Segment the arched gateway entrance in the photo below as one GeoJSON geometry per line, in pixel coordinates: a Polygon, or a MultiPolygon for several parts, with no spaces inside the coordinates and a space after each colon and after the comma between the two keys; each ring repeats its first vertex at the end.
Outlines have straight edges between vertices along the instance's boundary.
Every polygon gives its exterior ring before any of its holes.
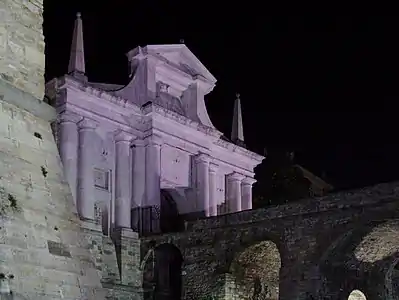
{"type": "Polygon", "coordinates": [[[182,267],[183,259],[180,250],[172,244],[164,243],[155,248],[149,249],[147,254],[144,259],[144,263],[142,267],[143,271],[144,300],[180,300],[182,295],[182,267]]]}

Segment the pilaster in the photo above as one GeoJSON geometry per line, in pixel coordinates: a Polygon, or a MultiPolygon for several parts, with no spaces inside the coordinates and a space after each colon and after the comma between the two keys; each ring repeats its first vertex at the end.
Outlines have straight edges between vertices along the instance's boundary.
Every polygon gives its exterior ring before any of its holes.
{"type": "Polygon", "coordinates": [[[85,118],[78,123],[79,131],[78,169],[78,177],[77,206],[80,217],[85,220],[94,220],[95,214],[94,175],[94,160],[92,148],[95,143],[96,134],[95,131],[99,124],[96,121],[85,118]]]}

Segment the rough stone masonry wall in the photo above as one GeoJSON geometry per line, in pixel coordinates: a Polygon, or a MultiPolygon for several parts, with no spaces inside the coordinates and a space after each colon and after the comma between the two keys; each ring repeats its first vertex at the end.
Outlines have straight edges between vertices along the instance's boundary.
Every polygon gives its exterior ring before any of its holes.
{"type": "MultiPolygon", "coordinates": [[[[184,299],[196,300],[204,298],[216,290],[214,283],[223,278],[223,274],[229,273],[232,261],[241,253],[253,245],[263,241],[271,241],[277,245],[281,259],[279,298],[283,300],[296,299],[309,299],[309,293],[316,295],[314,299],[344,299],[332,294],[330,290],[318,297],[315,291],[324,276],[334,276],[334,274],[327,274],[318,268],[331,247],[344,235],[355,229],[361,229],[372,221],[377,223],[399,217],[399,182],[394,182],[352,191],[346,191],[319,198],[306,199],[301,202],[263,209],[242,212],[189,223],[185,232],[148,237],[142,240],[142,255],[146,253],[153,240],[156,244],[171,243],[177,246],[182,253],[184,261],[183,272],[184,299]]],[[[340,284],[346,281],[353,283],[360,279],[344,271],[339,275],[340,284]]],[[[335,264],[346,266],[346,261],[335,255],[327,255],[328,259],[335,264]]],[[[359,243],[355,238],[350,238],[348,249],[352,249],[359,243]]],[[[389,242],[379,244],[382,248],[393,244],[389,242]]],[[[226,293],[225,299],[233,299],[226,293]]],[[[269,259],[275,260],[274,256],[269,259]]]]}
{"type": "MultiPolygon", "coordinates": [[[[95,267],[92,256],[80,228],[77,218],[73,213],[74,209],[69,188],[65,180],[57,150],[48,121],[36,117],[28,112],[9,103],[15,98],[21,98],[21,92],[0,81],[0,117],[0,206],[3,208],[0,213],[0,273],[14,276],[10,283],[12,292],[27,299],[79,299],[82,293],[90,294],[86,299],[95,299],[96,289],[100,287],[99,272],[95,267]]],[[[27,100],[29,96],[25,95],[23,99],[27,100]]]]}
{"type": "Polygon", "coordinates": [[[44,95],[44,78],[45,64],[44,47],[45,47],[42,29],[43,17],[43,0],[1,0],[0,6],[0,79],[6,81],[12,85],[42,100],[44,95]]]}

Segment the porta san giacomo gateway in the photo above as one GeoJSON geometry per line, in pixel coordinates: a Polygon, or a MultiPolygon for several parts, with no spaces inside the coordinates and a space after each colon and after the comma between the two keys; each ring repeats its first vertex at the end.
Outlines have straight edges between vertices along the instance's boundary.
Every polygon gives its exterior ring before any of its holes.
{"type": "Polygon", "coordinates": [[[399,224],[398,217],[399,183],[395,182],[303,200],[299,202],[256,210],[252,210],[252,186],[254,182],[254,169],[265,158],[245,148],[240,102],[238,97],[235,102],[231,138],[227,138],[213,126],[206,109],[204,98],[215,87],[216,79],[184,44],[137,47],[126,54],[130,72],[130,82],[124,86],[90,82],[85,73],[83,22],[79,13],[76,19],[67,74],[44,84],[44,39],[42,31],[42,0],[4,0],[0,5],[0,299],[148,299],[164,300],[191,299],[195,300],[284,299],[399,299],[399,224]]]}

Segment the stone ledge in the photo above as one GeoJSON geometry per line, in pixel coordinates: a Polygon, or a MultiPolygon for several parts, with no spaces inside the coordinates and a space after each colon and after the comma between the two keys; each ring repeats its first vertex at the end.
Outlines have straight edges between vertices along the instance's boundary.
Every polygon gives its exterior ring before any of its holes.
{"type": "Polygon", "coordinates": [[[34,97],[34,96],[27,93],[14,87],[8,83],[0,79],[0,100],[4,101],[10,104],[18,107],[29,112],[30,113],[39,118],[49,122],[56,120],[56,113],[55,109],[48,104],[41,100],[34,97]]]}

